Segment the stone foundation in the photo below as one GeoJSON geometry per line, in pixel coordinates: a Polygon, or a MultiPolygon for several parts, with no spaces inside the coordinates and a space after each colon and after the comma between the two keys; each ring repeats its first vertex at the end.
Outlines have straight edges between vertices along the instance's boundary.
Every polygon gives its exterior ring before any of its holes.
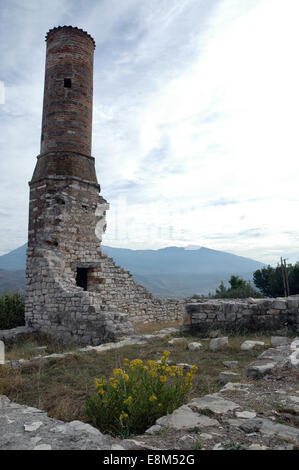
{"type": "Polygon", "coordinates": [[[287,298],[265,299],[227,300],[220,300],[202,301],[186,304],[186,310],[184,324],[190,326],[192,330],[204,332],[214,329],[220,329],[223,331],[234,331],[243,330],[252,331],[289,329],[295,332],[299,332],[299,296],[291,296],[287,298]]]}

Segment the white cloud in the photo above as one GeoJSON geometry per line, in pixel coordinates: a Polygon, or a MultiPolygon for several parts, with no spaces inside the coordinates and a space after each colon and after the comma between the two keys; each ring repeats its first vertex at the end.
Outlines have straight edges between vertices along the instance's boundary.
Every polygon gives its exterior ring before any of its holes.
{"type": "Polygon", "coordinates": [[[104,243],[119,246],[154,248],[167,245],[200,245],[274,262],[279,254],[295,252],[298,241],[298,204],[297,177],[299,166],[296,120],[299,101],[299,66],[296,60],[299,35],[297,24],[299,6],[296,0],[286,0],[283,5],[279,0],[214,0],[208,2],[197,0],[151,0],[147,2],[106,0],[99,2],[86,1],[24,2],[19,0],[4,9],[5,28],[2,40],[3,58],[3,80],[6,85],[6,102],[0,108],[5,131],[1,139],[2,210],[7,209],[11,215],[9,225],[11,232],[3,231],[0,249],[7,251],[18,245],[22,230],[26,241],[28,196],[27,181],[33,172],[34,158],[39,150],[44,58],[45,51],[43,37],[49,28],[58,24],[73,24],[86,29],[96,40],[94,99],[93,154],[96,158],[97,172],[103,195],[112,203],[104,243]],[[17,181],[19,191],[14,190],[13,182],[17,181]],[[19,238],[13,237],[14,229],[19,238]]]}

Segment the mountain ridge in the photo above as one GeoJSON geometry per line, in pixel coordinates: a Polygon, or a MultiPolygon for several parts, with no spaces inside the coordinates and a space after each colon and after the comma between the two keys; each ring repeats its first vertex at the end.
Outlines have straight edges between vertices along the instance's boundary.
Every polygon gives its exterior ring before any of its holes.
{"type": "MultiPolygon", "coordinates": [[[[264,263],[230,253],[203,247],[192,248],[171,246],[155,250],[134,250],[127,248],[116,248],[102,245],[102,251],[109,257],[113,258],[116,264],[131,272],[136,281],[144,286],[155,295],[161,297],[187,297],[197,293],[206,295],[217,288],[221,281],[228,282],[229,277],[233,274],[241,276],[246,280],[252,280],[252,273],[256,270],[266,266],[264,263]]],[[[25,280],[26,249],[27,243],[0,257],[0,268],[2,275],[0,281],[0,290],[2,290],[6,270],[9,281],[9,286],[13,285],[14,271],[16,274],[16,288],[24,292],[25,280]],[[20,277],[23,269],[24,283],[20,287],[20,277]]]]}

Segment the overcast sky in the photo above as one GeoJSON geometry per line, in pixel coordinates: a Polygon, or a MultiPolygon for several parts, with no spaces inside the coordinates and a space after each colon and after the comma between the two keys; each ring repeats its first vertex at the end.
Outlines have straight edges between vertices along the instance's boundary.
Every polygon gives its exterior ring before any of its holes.
{"type": "Polygon", "coordinates": [[[283,255],[293,262],[299,259],[299,184],[299,134],[298,130],[299,96],[298,26],[299,0],[4,0],[0,0],[0,68],[0,115],[1,119],[0,156],[0,255],[27,242],[29,182],[39,153],[45,57],[45,34],[52,27],[66,24],[80,27],[89,32],[96,41],[94,80],[93,153],[103,196],[110,202],[111,208],[107,215],[108,228],[102,242],[110,246],[134,248],[198,245],[253,258],[274,265],[283,255]]]}

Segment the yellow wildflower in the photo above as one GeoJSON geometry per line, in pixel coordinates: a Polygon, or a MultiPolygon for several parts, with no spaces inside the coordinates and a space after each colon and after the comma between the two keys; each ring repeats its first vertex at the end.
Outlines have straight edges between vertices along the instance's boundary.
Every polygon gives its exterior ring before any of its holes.
{"type": "Polygon", "coordinates": [[[132,399],[132,396],[129,396],[128,398],[123,401],[123,403],[127,405],[131,403],[132,399]]]}
{"type": "Polygon", "coordinates": [[[151,360],[149,360],[148,359],[147,364],[152,367],[156,365],[155,361],[151,360]]]}
{"type": "Polygon", "coordinates": [[[136,360],[132,360],[130,363],[130,368],[135,367],[133,366],[143,365],[143,361],[139,359],[134,359],[136,360]]]}
{"type": "Polygon", "coordinates": [[[165,383],[167,379],[167,377],[165,376],[160,376],[160,381],[163,383],[165,383]]]}
{"type": "Polygon", "coordinates": [[[152,402],[157,400],[157,397],[154,395],[153,395],[149,397],[149,401],[152,402]]]}
{"type": "Polygon", "coordinates": [[[124,373],[122,369],[113,369],[113,374],[116,375],[121,375],[121,377],[124,373]]]}

